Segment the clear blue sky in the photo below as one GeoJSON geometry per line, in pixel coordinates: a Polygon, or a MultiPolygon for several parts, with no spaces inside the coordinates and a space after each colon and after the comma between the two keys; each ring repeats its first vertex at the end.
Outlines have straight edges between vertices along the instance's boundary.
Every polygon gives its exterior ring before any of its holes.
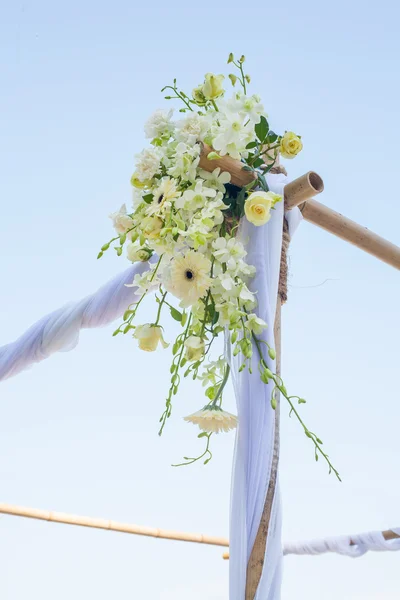
{"type": "MultiPolygon", "coordinates": [[[[176,76],[184,89],[191,90],[208,70],[220,72],[230,51],[246,54],[254,91],[261,94],[277,130],[292,129],[303,135],[304,154],[287,165],[293,178],[312,168],[325,178],[324,202],[398,244],[400,210],[395,185],[399,161],[399,4],[389,0],[374,5],[362,1],[259,3],[135,3],[124,0],[51,2],[44,0],[3,5],[0,20],[0,199],[0,251],[1,279],[0,344],[13,340],[38,318],[70,300],[84,297],[128,264],[112,254],[96,262],[97,249],[111,234],[108,214],[130,199],[129,181],[135,153],[143,147],[143,123],[151,111],[164,105],[159,90],[176,76]]],[[[83,333],[76,351],[58,355],[1,386],[0,419],[0,501],[122,520],[146,525],[227,535],[233,435],[221,435],[214,442],[215,457],[209,465],[176,470],[169,464],[198,450],[195,430],[180,418],[201,406],[201,389],[183,388],[163,439],[157,437],[157,420],[162,411],[170,354],[144,355],[130,339],[111,338],[112,328],[83,333]]],[[[289,389],[309,399],[303,413],[309,426],[321,436],[343,478],[342,485],[327,475],[323,463],[314,464],[312,449],[283,406],[281,477],[284,507],[284,538],[290,540],[399,526],[400,491],[397,442],[400,413],[398,383],[400,278],[395,270],[303,222],[291,247],[290,299],[284,310],[284,375],[289,389]]],[[[228,569],[219,549],[71,528],[4,517],[0,519],[0,596],[3,600],[93,598],[182,600],[227,599],[228,569]]],[[[285,558],[283,598],[301,600],[393,600],[398,597],[398,555],[372,555],[354,561],[339,557],[285,558]]],[[[143,321],[151,318],[145,307],[143,321]]]]}

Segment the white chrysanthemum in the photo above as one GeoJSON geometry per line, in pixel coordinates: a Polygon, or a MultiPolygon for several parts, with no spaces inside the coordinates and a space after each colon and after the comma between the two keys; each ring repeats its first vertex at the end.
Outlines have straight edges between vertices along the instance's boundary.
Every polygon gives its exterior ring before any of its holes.
{"type": "Polygon", "coordinates": [[[217,406],[208,405],[201,410],[184,418],[185,421],[190,422],[199,426],[200,430],[211,433],[227,432],[235,428],[236,428],[238,420],[236,416],[223,410],[217,406]]]}
{"type": "Polygon", "coordinates": [[[182,306],[189,306],[201,298],[204,297],[211,284],[210,272],[211,266],[211,261],[205,256],[199,252],[191,250],[184,255],[173,258],[166,279],[164,283],[167,290],[177,297],[182,300],[182,306]]]}
{"type": "Polygon", "coordinates": [[[144,129],[146,138],[150,139],[168,137],[174,128],[174,124],[170,121],[173,114],[173,108],[167,112],[163,110],[156,110],[153,114],[148,120],[145,125],[144,129]]]}
{"type": "Polygon", "coordinates": [[[127,231],[133,227],[133,222],[131,217],[127,213],[126,205],[124,203],[120,209],[120,210],[111,214],[110,217],[112,219],[114,228],[117,233],[122,234],[126,233],[127,231]]]}
{"type": "Polygon", "coordinates": [[[146,214],[149,215],[160,214],[161,211],[171,206],[171,202],[179,197],[182,193],[177,190],[176,180],[172,179],[169,177],[164,177],[159,185],[154,192],[154,199],[146,210],[146,214]]]}
{"type": "Polygon", "coordinates": [[[136,156],[136,169],[134,175],[135,178],[141,182],[148,182],[159,172],[160,168],[160,163],[162,156],[162,152],[157,148],[147,148],[137,155],[136,156]]]}
{"type": "Polygon", "coordinates": [[[176,139],[185,143],[191,146],[195,144],[199,141],[203,141],[210,125],[209,119],[207,117],[198,115],[195,111],[184,119],[176,123],[176,139]]]}

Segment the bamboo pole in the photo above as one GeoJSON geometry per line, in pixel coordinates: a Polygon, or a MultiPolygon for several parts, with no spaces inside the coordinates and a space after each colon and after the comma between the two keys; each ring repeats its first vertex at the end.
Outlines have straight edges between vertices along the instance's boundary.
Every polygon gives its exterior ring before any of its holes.
{"type": "MultiPolygon", "coordinates": [[[[314,200],[312,198],[323,191],[323,182],[320,176],[312,171],[285,185],[285,205],[288,210],[298,205],[304,218],[304,219],[322,228],[336,236],[354,245],[397,269],[400,269],[400,248],[364,227],[314,200]]],[[[241,187],[251,182],[254,178],[254,173],[243,170],[243,163],[227,156],[212,162],[207,157],[212,148],[204,145],[199,164],[204,170],[213,171],[217,166],[223,171],[230,172],[234,184],[241,187]]]]}
{"type": "MultiPolygon", "coordinates": [[[[245,600],[252,600],[255,598],[260,579],[262,574],[271,515],[276,489],[278,468],[279,464],[280,442],[280,404],[279,393],[276,397],[277,406],[274,413],[274,439],[273,452],[269,482],[263,510],[255,541],[251,552],[247,567],[246,587],[245,594],[245,600]]],[[[278,293],[277,304],[274,327],[274,332],[276,359],[276,372],[279,376],[281,372],[281,299],[278,293]]]]}
{"type": "MultiPolygon", "coordinates": [[[[166,530],[146,527],[109,520],[69,514],[19,506],[4,503],[0,503],[0,514],[34,519],[51,522],[105,530],[144,536],[188,542],[199,543],[216,546],[229,547],[229,541],[227,538],[211,536],[195,533],[190,533],[166,530]]],[[[391,530],[386,530],[381,533],[386,541],[391,540],[400,538],[400,536],[395,533],[391,530]]],[[[229,553],[224,553],[223,558],[229,560],[229,553]]],[[[355,545],[352,540],[349,545],[355,545]]]]}
{"type": "Polygon", "coordinates": [[[310,200],[299,206],[305,220],[312,223],[374,256],[384,262],[400,270],[400,249],[399,247],[337,212],[314,200],[310,200]]]}
{"type": "Polygon", "coordinates": [[[229,543],[228,539],[221,537],[217,537],[194,533],[187,533],[146,527],[104,519],[82,516],[24,507],[1,503],[0,506],[0,513],[15,516],[65,524],[132,534],[144,536],[189,542],[200,543],[211,545],[228,547],[229,543]]]}

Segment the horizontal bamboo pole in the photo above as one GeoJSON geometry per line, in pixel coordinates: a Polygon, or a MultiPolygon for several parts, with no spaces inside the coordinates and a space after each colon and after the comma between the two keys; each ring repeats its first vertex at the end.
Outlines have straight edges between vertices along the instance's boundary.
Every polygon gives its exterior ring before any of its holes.
{"type": "MultiPolygon", "coordinates": [[[[323,182],[320,176],[312,171],[285,185],[284,193],[286,210],[299,206],[304,219],[324,229],[394,267],[400,270],[400,248],[364,227],[316,201],[311,198],[320,193],[324,190],[323,182]]],[[[212,171],[218,166],[223,171],[231,172],[232,183],[241,187],[251,182],[255,177],[254,173],[243,170],[243,163],[230,157],[225,156],[220,159],[211,161],[206,158],[213,149],[208,146],[204,145],[202,151],[200,162],[200,166],[207,171],[212,171]]]]}
{"type": "MultiPolygon", "coordinates": [[[[19,506],[4,503],[0,503],[0,514],[34,519],[64,524],[105,530],[157,538],[188,542],[199,543],[216,546],[229,547],[229,541],[227,538],[211,536],[202,534],[173,531],[146,527],[109,520],[84,516],[80,516],[64,513],[19,506]]],[[[400,538],[400,536],[390,530],[386,530],[381,533],[386,541],[400,538]]],[[[227,552],[223,554],[223,559],[229,559],[229,553],[227,552]]],[[[350,541],[350,545],[354,545],[354,541],[350,541]]]]}
{"type": "Polygon", "coordinates": [[[226,538],[210,536],[201,534],[180,532],[146,527],[109,520],[69,514],[24,507],[1,503],[0,506],[0,513],[9,515],[29,518],[65,524],[119,532],[151,537],[220,546],[229,547],[229,542],[226,538]]]}
{"type": "MultiPolygon", "coordinates": [[[[384,530],[386,531],[382,531],[382,535],[385,540],[388,541],[400,538],[400,536],[393,531],[391,530],[384,530]]],[[[222,556],[223,560],[229,560],[230,557],[229,552],[224,552],[222,556]]],[[[348,545],[353,546],[357,544],[352,540],[350,540],[350,544],[348,545]]]]}

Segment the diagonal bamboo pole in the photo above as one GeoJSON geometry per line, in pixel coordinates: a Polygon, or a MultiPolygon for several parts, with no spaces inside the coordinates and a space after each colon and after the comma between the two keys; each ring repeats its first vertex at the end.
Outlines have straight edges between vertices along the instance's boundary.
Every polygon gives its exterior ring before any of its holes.
{"type": "MultiPolygon", "coordinates": [[[[329,208],[313,200],[313,196],[323,191],[323,181],[315,172],[309,172],[285,186],[285,205],[288,210],[298,205],[304,218],[304,219],[322,228],[336,236],[356,246],[386,263],[400,270],[400,248],[364,227],[329,208]]],[[[244,170],[242,163],[227,156],[217,160],[208,161],[207,156],[210,151],[210,147],[204,146],[199,165],[207,171],[213,171],[216,167],[231,173],[231,182],[238,186],[242,187],[254,180],[254,174],[244,170]]]]}

